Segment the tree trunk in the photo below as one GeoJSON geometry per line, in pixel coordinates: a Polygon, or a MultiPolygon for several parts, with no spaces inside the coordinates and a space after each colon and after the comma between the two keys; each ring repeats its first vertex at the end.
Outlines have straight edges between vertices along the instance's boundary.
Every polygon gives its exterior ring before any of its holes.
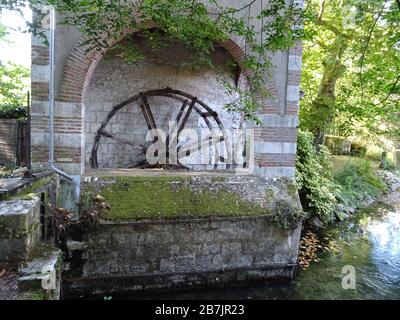
{"type": "Polygon", "coordinates": [[[312,130],[315,135],[315,147],[319,150],[320,146],[324,144],[326,131],[332,123],[336,112],[335,108],[336,98],[335,92],[337,82],[346,70],[346,68],[341,61],[343,53],[347,46],[347,40],[337,35],[332,50],[327,55],[323,61],[324,69],[323,77],[320,84],[318,95],[312,103],[312,107],[315,117],[312,130]]]}

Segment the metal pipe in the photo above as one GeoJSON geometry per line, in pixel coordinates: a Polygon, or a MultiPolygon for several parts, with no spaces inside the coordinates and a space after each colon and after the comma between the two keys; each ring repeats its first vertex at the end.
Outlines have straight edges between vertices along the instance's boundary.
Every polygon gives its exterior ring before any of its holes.
{"type": "Polygon", "coordinates": [[[56,21],[55,10],[53,6],[50,10],[50,65],[49,95],[49,150],[49,157],[48,162],[50,169],[58,174],[73,184],[75,184],[73,178],[69,175],[60,169],[56,167],[54,159],[54,80],[55,50],[55,46],[54,42],[55,38],[55,31],[56,21]]]}

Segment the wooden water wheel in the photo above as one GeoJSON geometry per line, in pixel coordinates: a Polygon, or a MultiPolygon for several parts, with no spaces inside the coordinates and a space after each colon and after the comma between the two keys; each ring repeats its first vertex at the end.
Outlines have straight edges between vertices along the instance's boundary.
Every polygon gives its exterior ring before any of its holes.
{"type": "MultiPolygon", "coordinates": [[[[146,160],[140,161],[130,167],[145,169],[149,168],[178,169],[183,169],[188,170],[188,168],[181,163],[181,159],[189,156],[194,147],[200,150],[203,146],[208,146],[212,143],[222,145],[225,151],[224,154],[230,157],[231,153],[229,143],[224,134],[224,127],[217,113],[206,104],[193,95],[177,90],[167,88],[165,89],[153,90],[136,94],[125,101],[113,107],[103,122],[98,130],[91,153],[90,162],[92,169],[96,169],[99,167],[98,160],[98,149],[103,139],[112,139],[122,144],[126,144],[135,149],[139,149],[145,155],[148,147],[145,143],[140,144],[129,141],[125,138],[112,133],[107,128],[112,118],[124,107],[135,102],[139,105],[146,123],[149,130],[157,130],[158,126],[153,115],[151,106],[147,97],[166,97],[171,98],[180,102],[181,106],[177,115],[175,121],[177,125],[177,137],[173,137],[167,136],[165,144],[170,147],[170,141],[174,138],[179,139],[179,135],[184,130],[190,116],[194,111],[203,120],[210,133],[201,142],[194,145],[184,145],[177,146],[178,161],[174,164],[170,163],[170,156],[168,151],[166,151],[166,163],[149,164],[146,160]]],[[[222,162],[226,162],[227,158],[217,155],[218,159],[214,159],[214,167],[218,161],[222,162]]],[[[167,146],[166,150],[171,150],[167,146]]],[[[226,168],[230,168],[229,163],[226,168]]],[[[153,142],[157,141],[156,137],[153,142]]]]}

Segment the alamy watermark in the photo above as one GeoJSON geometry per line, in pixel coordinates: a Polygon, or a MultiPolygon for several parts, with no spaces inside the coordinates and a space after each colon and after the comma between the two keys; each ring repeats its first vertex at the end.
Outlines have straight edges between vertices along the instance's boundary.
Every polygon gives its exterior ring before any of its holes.
{"type": "Polygon", "coordinates": [[[146,161],[151,165],[157,164],[178,165],[176,164],[191,165],[214,166],[221,168],[231,168],[241,173],[245,172],[252,173],[254,168],[254,129],[225,129],[221,130],[217,129],[199,128],[186,128],[178,132],[178,126],[176,122],[170,122],[168,132],[161,129],[155,129],[147,131],[146,140],[148,144],[145,151],[146,161]]]}
{"type": "Polygon", "coordinates": [[[343,289],[346,290],[355,290],[356,288],[356,270],[354,266],[350,265],[347,265],[343,267],[341,273],[343,275],[341,284],[343,289]]]}

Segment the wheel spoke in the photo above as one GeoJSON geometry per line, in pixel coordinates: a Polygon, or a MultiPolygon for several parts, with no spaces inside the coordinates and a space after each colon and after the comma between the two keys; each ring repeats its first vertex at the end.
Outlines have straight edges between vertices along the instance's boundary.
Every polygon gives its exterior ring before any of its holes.
{"type": "Polygon", "coordinates": [[[123,138],[118,137],[111,133],[103,129],[99,131],[99,134],[103,136],[117,141],[122,143],[127,144],[131,146],[136,149],[144,150],[144,146],[133,143],[123,138]]]}
{"type": "Polygon", "coordinates": [[[218,144],[218,145],[224,141],[225,141],[224,136],[221,134],[214,135],[216,134],[210,134],[205,137],[203,141],[199,143],[197,142],[191,144],[187,146],[182,146],[178,147],[178,159],[181,159],[186,157],[191,154],[190,153],[202,150],[204,146],[206,148],[210,147],[210,140],[214,140],[214,146],[218,144]]]}
{"type": "Polygon", "coordinates": [[[141,109],[143,114],[149,130],[156,130],[157,128],[157,126],[155,122],[154,117],[151,111],[150,106],[147,99],[146,95],[142,94],[140,94],[142,102],[142,104],[140,104],[141,109]]]}
{"type": "MultiPolygon", "coordinates": [[[[194,98],[191,103],[189,107],[184,115],[181,123],[179,124],[178,122],[178,135],[183,130],[190,115],[194,107],[197,102],[197,98],[194,98]]],[[[183,114],[185,107],[186,109],[186,104],[185,102],[181,109],[181,110],[183,114]]],[[[182,114],[179,114],[180,118],[182,117],[182,114]]]]}

